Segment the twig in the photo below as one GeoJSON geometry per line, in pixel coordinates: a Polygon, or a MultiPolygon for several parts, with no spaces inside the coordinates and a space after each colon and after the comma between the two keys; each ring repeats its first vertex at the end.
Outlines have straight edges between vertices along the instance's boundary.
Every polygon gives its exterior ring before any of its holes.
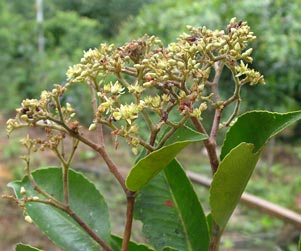
{"type": "MultiPolygon", "coordinates": [[[[207,151],[210,162],[212,173],[215,173],[217,170],[219,164],[219,160],[217,156],[216,149],[216,143],[214,139],[214,141],[209,138],[203,141],[205,147],[207,151]]],[[[191,120],[195,127],[197,131],[207,135],[209,134],[207,132],[199,120],[194,117],[191,117],[191,120]]]]}
{"type": "MultiPolygon", "coordinates": [[[[291,224],[295,226],[300,230],[301,230],[301,215],[293,211],[270,202],[263,199],[257,196],[244,192],[240,198],[240,202],[251,208],[258,210],[283,221],[291,224]]],[[[187,176],[194,182],[205,187],[209,188],[211,185],[212,180],[197,173],[189,171],[187,171],[187,176]]]]}
{"type": "Polygon", "coordinates": [[[220,102],[220,96],[218,86],[221,75],[224,66],[225,65],[220,62],[216,62],[214,66],[215,66],[215,74],[214,79],[211,86],[212,92],[213,93],[215,98],[215,102],[217,106],[215,112],[214,118],[210,134],[210,140],[215,141],[217,136],[218,128],[219,130],[219,125],[221,117],[221,114],[223,107],[218,107],[218,105],[220,102]]]}
{"type": "Polygon", "coordinates": [[[99,245],[104,248],[105,251],[113,251],[113,249],[103,240],[82,220],[71,208],[67,207],[63,210],[68,214],[84,229],[99,245]]]}
{"type": "Polygon", "coordinates": [[[236,76],[237,74],[234,67],[230,66],[227,66],[230,70],[232,74],[235,84],[235,89],[233,94],[230,98],[223,102],[223,104],[222,104],[224,108],[236,100],[240,98],[240,93],[241,87],[239,78],[236,76]]]}
{"type": "Polygon", "coordinates": [[[104,146],[100,146],[100,145],[84,137],[77,132],[68,127],[66,124],[54,118],[50,117],[48,117],[48,119],[60,125],[65,129],[66,129],[68,134],[77,139],[81,142],[90,147],[101,155],[108,167],[112,174],[113,174],[120,184],[125,192],[127,192],[127,189],[125,185],[125,180],[119,171],[118,168],[108,155],[104,148],[104,146]]]}
{"type": "MultiPolygon", "coordinates": [[[[96,130],[98,142],[99,145],[102,146],[104,145],[104,138],[102,124],[100,123],[96,123],[96,130]]],[[[91,101],[92,107],[94,114],[97,114],[97,101],[96,97],[95,90],[92,85],[89,85],[90,89],[91,101]]]]}
{"type": "Polygon", "coordinates": [[[64,122],[64,118],[62,113],[60,101],[58,97],[56,95],[54,98],[56,104],[56,108],[57,108],[59,114],[60,120],[64,122]]]}
{"type": "Polygon", "coordinates": [[[188,118],[188,116],[184,116],[186,117],[183,117],[181,121],[178,123],[173,125],[171,129],[166,133],[156,148],[157,149],[161,148],[172,135],[178,128],[184,125],[188,118]]]}
{"type": "Polygon", "coordinates": [[[143,116],[143,117],[147,124],[150,130],[154,129],[153,128],[153,124],[149,116],[146,112],[147,111],[143,110],[141,112],[143,116]]]}
{"type": "Polygon", "coordinates": [[[230,125],[233,120],[237,115],[240,107],[241,100],[242,99],[238,98],[233,112],[227,121],[228,122],[225,122],[224,126],[227,127],[230,125]]]}
{"type": "Polygon", "coordinates": [[[128,248],[131,235],[133,218],[134,206],[135,202],[135,198],[136,194],[134,192],[128,191],[127,196],[127,205],[126,218],[126,222],[123,237],[122,247],[121,250],[124,251],[128,251],[128,248]]]}
{"type": "MultiPolygon", "coordinates": [[[[34,199],[30,201],[33,201],[48,204],[60,209],[64,211],[74,219],[91,237],[107,251],[112,251],[111,247],[108,246],[90,227],[72,210],[69,206],[69,195],[67,190],[67,200],[65,197],[65,203],[62,203],[39,187],[37,183],[35,181],[30,171],[30,155],[31,149],[33,145],[31,144],[29,145],[27,149],[28,153],[25,160],[27,165],[26,168],[27,174],[32,185],[33,189],[45,197],[47,200],[34,199]]],[[[68,184],[65,180],[63,182],[64,188],[69,185],[68,184]]],[[[66,196],[66,192],[64,189],[64,197],[66,196]]],[[[69,170],[66,167],[67,171],[69,170]]]]}

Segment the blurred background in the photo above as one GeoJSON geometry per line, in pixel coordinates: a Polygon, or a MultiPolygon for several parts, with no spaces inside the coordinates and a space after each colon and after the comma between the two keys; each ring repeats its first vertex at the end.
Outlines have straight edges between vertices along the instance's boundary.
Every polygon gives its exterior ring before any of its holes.
{"type": "MultiPolygon", "coordinates": [[[[255,87],[243,87],[242,97],[245,97],[241,111],[252,109],[266,109],[274,111],[291,111],[301,109],[301,0],[263,0],[259,1],[249,0],[205,0],[201,1],[187,0],[57,0],[0,0],[0,121],[2,129],[0,133],[0,172],[1,190],[6,191],[5,185],[8,180],[22,177],[22,168],[18,159],[21,150],[17,139],[8,142],[5,131],[5,120],[11,116],[24,98],[38,98],[41,90],[52,88],[53,83],[64,84],[66,71],[70,65],[78,62],[84,50],[96,47],[105,42],[121,45],[125,42],[138,38],[146,33],[159,36],[165,44],[174,41],[178,35],[186,30],[186,25],[199,26],[205,25],[211,29],[224,29],[231,18],[235,16],[240,20],[246,20],[258,39],[250,45],[254,48],[254,61],[252,67],[264,74],[267,85],[255,87]]],[[[300,213],[301,209],[301,124],[299,123],[282,134],[270,143],[248,187],[248,191],[300,213]]],[[[273,250],[296,250],[295,238],[298,234],[298,230],[270,217],[244,207],[240,206],[228,229],[228,233],[223,242],[223,250],[273,250]]],[[[32,227],[22,221],[22,213],[11,203],[0,199],[0,250],[13,250],[13,244],[19,241],[41,243],[40,246],[48,250],[57,250],[32,227]]],[[[186,161],[188,169],[209,172],[208,163],[199,163],[199,158],[186,158],[193,153],[199,157],[199,149],[191,147],[179,157],[186,161]]],[[[73,89],[73,103],[81,104],[80,114],[83,123],[90,108],[89,102],[85,106],[86,93],[73,89]]],[[[95,155],[84,148],[78,158],[79,162],[88,163],[93,162],[95,155]]],[[[122,197],[115,196],[110,202],[117,216],[123,213],[117,210],[123,202],[122,197]]],[[[108,178],[108,184],[98,184],[105,193],[115,193],[114,188],[110,187],[111,182],[108,178]]],[[[206,190],[197,187],[200,197],[206,199],[206,190]]],[[[97,174],[87,174],[97,181],[97,174]]],[[[130,164],[132,158],[129,154],[127,158],[130,164]]],[[[46,156],[43,161],[52,160],[46,156]]],[[[137,239],[141,238],[137,232],[137,239]]],[[[118,222],[116,228],[118,233],[118,222]]]]}

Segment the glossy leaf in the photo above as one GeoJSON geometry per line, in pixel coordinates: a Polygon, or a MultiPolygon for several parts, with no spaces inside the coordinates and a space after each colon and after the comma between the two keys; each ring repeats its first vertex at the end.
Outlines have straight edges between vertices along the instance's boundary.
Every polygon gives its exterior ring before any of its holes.
{"type": "Polygon", "coordinates": [[[16,245],[16,247],[15,251],[43,251],[43,250],[36,248],[35,248],[31,246],[20,243],[16,245]]]}
{"type": "Polygon", "coordinates": [[[210,190],[210,197],[211,213],[213,218],[218,225],[222,228],[225,226],[240,199],[241,195],[242,194],[253,171],[259,158],[260,152],[253,153],[254,149],[254,144],[241,143],[236,147],[230,151],[230,152],[221,162],[212,182],[210,190]]]}
{"type": "Polygon", "coordinates": [[[167,167],[141,190],[137,198],[135,215],[137,219],[143,221],[143,231],[145,235],[149,240],[150,244],[154,246],[157,250],[161,250],[165,248],[172,248],[183,251],[207,251],[209,244],[209,238],[207,222],[202,208],[189,180],[179,163],[175,159],[169,163],[167,167]]]}
{"type": "Polygon", "coordinates": [[[186,127],[184,127],[177,130],[173,135],[167,142],[167,145],[151,153],[145,157],[139,160],[136,164],[131,170],[126,180],[126,185],[128,189],[132,191],[136,191],[140,190],[142,186],[146,184],[164,168],[175,158],[178,153],[188,145],[193,142],[204,140],[208,137],[193,130],[186,127]]]}
{"type": "MultiPolygon", "coordinates": [[[[61,247],[66,251],[93,251],[99,250],[99,246],[74,219],[61,210],[46,204],[35,202],[30,202],[26,204],[26,211],[33,221],[47,237],[53,241],[57,245],[61,247]]],[[[108,242],[110,238],[110,226],[107,206],[102,196],[93,184],[81,174],[72,170],[69,170],[70,207],[78,216],[104,240],[108,242]]],[[[63,201],[62,173],[61,168],[51,167],[53,168],[40,169],[33,172],[33,176],[38,186],[59,200],[63,201]]],[[[21,181],[10,182],[8,186],[13,188],[18,198],[21,198],[20,190],[23,186],[26,191],[26,196],[38,196],[41,198],[43,197],[34,191],[27,176],[21,181]]]]}
{"type": "Polygon", "coordinates": [[[264,111],[252,111],[244,114],[239,117],[234,125],[228,130],[221,152],[221,161],[231,150],[242,142],[250,143],[254,144],[254,152],[256,152],[265,144],[267,140],[281,131],[292,124],[301,119],[301,111],[292,112],[288,113],[279,113],[264,111]]]}
{"type": "Polygon", "coordinates": [[[240,198],[255,167],[262,149],[267,140],[301,118],[301,111],[286,113],[282,114],[265,111],[253,111],[244,114],[238,118],[236,123],[228,130],[221,152],[221,162],[215,175],[214,176],[210,191],[210,201],[213,219],[222,227],[224,227],[232,213],[240,198]]]}
{"type": "MultiPolygon", "coordinates": [[[[154,250],[147,246],[143,244],[140,244],[130,241],[129,246],[129,250],[132,251],[154,251],[154,250]]],[[[122,238],[118,236],[112,236],[112,247],[114,251],[119,251],[121,250],[122,242],[122,238]]]]}

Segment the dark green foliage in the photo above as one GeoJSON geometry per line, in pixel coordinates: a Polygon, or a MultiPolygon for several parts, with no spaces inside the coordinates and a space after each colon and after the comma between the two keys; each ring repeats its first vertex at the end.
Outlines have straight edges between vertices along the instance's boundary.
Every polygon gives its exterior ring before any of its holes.
{"type": "Polygon", "coordinates": [[[101,24],[101,29],[98,31],[107,38],[113,37],[118,33],[120,24],[124,22],[131,15],[135,15],[138,11],[141,6],[148,3],[154,0],[136,0],[132,1],[124,0],[113,0],[109,1],[103,0],[92,0],[88,1],[82,0],[75,0],[67,1],[55,0],[51,0],[51,4],[64,11],[75,11],[81,16],[87,17],[95,20],[101,24]]]}
{"type": "Polygon", "coordinates": [[[220,227],[224,228],[239,200],[252,174],[264,146],[268,139],[280,132],[297,121],[301,119],[301,111],[281,114],[264,111],[251,111],[239,117],[234,125],[228,131],[222,148],[221,159],[218,169],[214,176],[210,191],[210,203],[212,212],[212,216],[215,221],[220,227]]]}
{"type": "Polygon", "coordinates": [[[143,232],[150,242],[157,250],[161,250],[165,247],[172,247],[182,251],[191,251],[195,250],[204,251],[208,251],[209,241],[209,237],[206,218],[196,195],[188,179],[179,163],[174,159],[167,167],[148,184],[142,190],[137,199],[136,212],[135,211],[136,218],[143,222],[143,232]]]}
{"type": "Polygon", "coordinates": [[[87,50],[90,48],[97,47],[101,40],[101,32],[100,34],[101,25],[95,20],[84,17],[82,17],[77,13],[73,11],[68,11],[63,12],[61,11],[57,11],[54,16],[46,20],[44,24],[44,29],[46,41],[46,50],[58,50],[72,58],[81,54],[83,50],[87,50]]]}
{"type": "Polygon", "coordinates": [[[293,112],[281,114],[282,113],[274,113],[266,111],[253,111],[244,114],[240,116],[238,120],[229,130],[224,141],[220,158],[223,159],[230,151],[232,149],[242,142],[251,143],[255,146],[254,151],[255,153],[262,148],[266,142],[270,137],[274,136],[292,124],[301,119],[301,115],[300,111],[293,112]]]}
{"type": "MultiPolygon", "coordinates": [[[[44,233],[50,239],[59,246],[63,247],[67,251],[81,250],[84,248],[90,250],[99,250],[97,243],[86,233],[84,229],[80,227],[78,223],[65,212],[50,205],[37,202],[30,202],[26,204],[26,213],[31,217],[33,221],[44,233]]],[[[78,215],[102,238],[107,241],[110,239],[110,227],[108,209],[103,197],[92,183],[79,173],[70,169],[69,173],[70,205],[71,209],[78,215]]],[[[45,168],[33,172],[33,177],[38,185],[45,191],[60,201],[63,201],[62,172],[61,168],[45,168]]],[[[10,183],[9,186],[13,188],[15,193],[18,198],[22,198],[20,191],[22,186],[26,189],[26,197],[37,196],[43,199],[32,187],[27,175],[23,180],[10,183]]]]}

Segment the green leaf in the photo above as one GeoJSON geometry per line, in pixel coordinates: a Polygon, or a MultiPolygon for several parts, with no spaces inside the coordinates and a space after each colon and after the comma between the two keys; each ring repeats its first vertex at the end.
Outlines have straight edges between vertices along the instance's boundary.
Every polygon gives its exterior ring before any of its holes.
{"type": "Polygon", "coordinates": [[[213,218],[218,225],[222,228],[225,226],[240,199],[241,195],[242,194],[253,171],[259,158],[261,152],[253,153],[254,149],[254,144],[240,143],[237,147],[233,148],[227,156],[221,161],[217,171],[214,176],[211,186],[210,191],[210,197],[211,213],[213,218]]]}
{"type": "Polygon", "coordinates": [[[228,130],[221,152],[221,161],[217,171],[214,176],[210,191],[210,201],[213,220],[223,228],[231,215],[240,198],[255,167],[263,147],[269,138],[275,135],[287,127],[301,118],[301,111],[292,112],[283,114],[265,111],[253,111],[244,114],[239,117],[234,125],[228,130]]]}
{"type": "Polygon", "coordinates": [[[178,250],[170,247],[166,247],[162,250],[165,251],[178,251],[178,250]]]}
{"type": "Polygon", "coordinates": [[[244,114],[239,117],[234,125],[228,130],[221,152],[221,161],[231,150],[242,142],[250,143],[254,144],[254,152],[256,152],[265,144],[267,140],[281,131],[292,124],[301,119],[301,111],[297,111],[288,113],[278,113],[266,111],[252,111],[244,114]]]}
{"type": "Polygon", "coordinates": [[[178,128],[174,134],[168,139],[165,145],[167,146],[172,144],[175,143],[182,143],[187,142],[192,143],[190,142],[195,142],[207,139],[207,135],[203,134],[200,133],[186,126],[185,126],[178,128]]]}
{"type": "Polygon", "coordinates": [[[137,198],[135,214],[136,218],[143,222],[143,231],[145,235],[149,240],[150,244],[154,246],[157,250],[161,250],[167,247],[171,247],[177,250],[186,251],[207,251],[209,246],[209,238],[207,222],[202,208],[190,182],[179,163],[175,159],[169,163],[167,167],[141,190],[137,198]]]}
{"type": "MultiPolygon", "coordinates": [[[[130,241],[129,246],[129,250],[132,251],[154,251],[154,250],[143,244],[140,244],[130,241]]],[[[120,251],[121,249],[122,243],[122,239],[121,237],[112,235],[111,237],[112,241],[112,246],[114,251],[120,251]]]]}
{"type": "Polygon", "coordinates": [[[301,236],[300,234],[299,241],[299,245],[298,243],[299,249],[299,251],[301,251],[301,236]]]}
{"type": "Polygon", "coordinates": [[[193,142],[204,140],[208,137],[193,130],[186,127],[182,128],[178,129],[168,141],[167,145],[151,153],[145,157],[139,160],[136,164],[131,170],[126,180],[126,185],[128,189],[132,191],[136,191],[140,190],[142,186],[146,184],[164,168],[173,160],[178,153],[188,145],[193,142]]]}
{"type": "MultiPolygon", "coordinates": [[[[28,202],[26,205],[26,211],[33,221],[47,237],[53,241],[57,245],[61,247],[66,251],[83,250],[95,251],[99,250],[99,246],[73,218],[61,210],[47,204],[35,202],[28,202]]],[[[109,242],[110,238],[110,227],[108,209],[103,197],[92,183],[81,174],[73,170],[69,170],[69,175],[70,207],[95,233],[105,241],[109,242]]],[[[39,169],[31,173],[39,187],[53,196],[58,200],[63,201],[62,172],[62,168],[53,168],[39,169]]],[[[41,199],[44,198],[33,189],[27,176],[21,181],[10,182],[8,186],[13,188],[18,198],[22,198],[20,191],[21,187],[26,188],[26,196],[39,196],[41,199]]]]}
{"type": "Polygon", "coordinates": [[[36,248],[35,248],[31,246],[20,243],[19,242],[16,246],[16,250],[14,251],[43,251],[43,250],[36,248]]]}
{"type": "Polygon", "coordinates": [[[213,235],[212,234],[212,228],[213,220],[212,215],[213,214],[209,213],[206,218],[207,218],[208,228],[209,236],[213,235]]]}

